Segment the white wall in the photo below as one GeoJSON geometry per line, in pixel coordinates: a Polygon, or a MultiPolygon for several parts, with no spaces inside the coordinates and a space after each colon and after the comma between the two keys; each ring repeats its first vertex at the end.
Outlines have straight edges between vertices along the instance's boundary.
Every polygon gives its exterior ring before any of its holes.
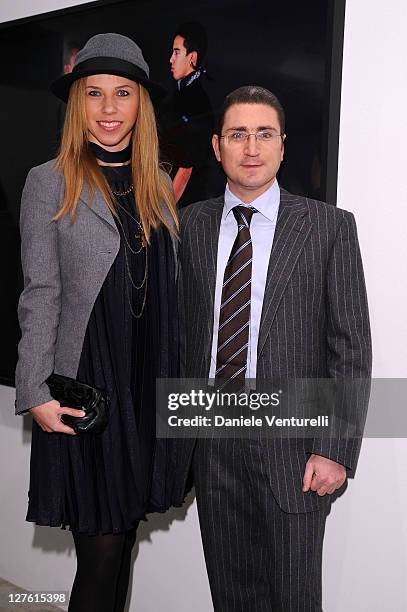
{"type": "MultiPolygon", "coordinates": [[[[403,273],[406,261],[407,187],[404,179],[406,158],[407,126],[405,107],[407,88],[405,80],[407,13],[404,0],[348,0],[345,31],[338,190],[338,205],[355,212],[364,260],[372,323],[374,347],[374,375],[380,377],[406,377],[407,338],[405,318],[407,294],[403,273]]],[[[364,441],[357,477],[344,496],[335,503],[327,523],[324,558],[324,609],[329,612],[381,612],[385,609],[400,612],[407,609],[406,563],[407,549],[407,528],[403,510],[406,506],[405,467],[407,463],[407,446],[404,440],[378,440],[364,441]]],[[[32,589],[68,589],[75,562],[69,534],[56,529],[34,527],[24,523],[29,455],[29,434],[12,414],[14,391],[0,386],[0,458],[1,472],[0,503],[2,519],[0,523],[0,576],[32,589]]],[[[195,505],[188,506],[186,520],[179,511],[152,521],[141,530],[141,541],[133,578],[133,603],[130,609],[139,612],[156,612],[163,609],[180,612],[208,612],[211,608],[201,549],[195,505]]],[[[62,0],[1,0],[0,22],[81,3],[62,0]]]]}
{"type": "MultiPolygon", "coordinates": [[[[407,130],[405,99],[407,92],[405,73],[407,14],[405,0],[348,0],[346,11],[339,158],[338,205],[355,212],[364,262],[373,335],[374,361],[374,377],[405,378],[407,374],[406,274],[407,252],[405,229],[407,222],[406,150],[407,130]]],[[[407,445],[405,439],[395,440],[366,439],[363,445],[357,476],[344,496],[335,503],[327,524],[324,557],[324,581],[325,607],[329,612],[384,611],[401,612],[407,609],[406,563],[407,549],[407,526],[404,515],[407,499],[406,487],[407,445]]]]}
{"type": "Polygon", "coordinates": [[[70,7],[82,4],[91,3],[93,0],[88,0],[88,2],[83,2],[83,0],[1,0],[0,5],[0,23],[39,14],[70,7]]]}

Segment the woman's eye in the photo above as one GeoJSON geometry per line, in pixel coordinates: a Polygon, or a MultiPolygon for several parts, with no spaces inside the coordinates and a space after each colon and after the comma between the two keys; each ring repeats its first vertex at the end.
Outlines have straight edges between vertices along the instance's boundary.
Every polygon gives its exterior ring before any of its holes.
{"type": "Polygon", "coordinates": [[[97,90],[90,90],[88,93],[89,96],[95,97],[100,95],[100,92],[97,90]]]}
{"type": "Polygon", "coordinates": [[[117,94],[122,97],[125,97],[129,95],[129,92],[126,90],[118,90],[117,94]]]}

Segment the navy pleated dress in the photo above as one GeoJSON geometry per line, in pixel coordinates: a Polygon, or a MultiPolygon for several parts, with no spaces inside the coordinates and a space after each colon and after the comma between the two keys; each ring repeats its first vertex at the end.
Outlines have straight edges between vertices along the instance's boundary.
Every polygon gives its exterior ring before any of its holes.
{"type": "MultiPolygon", "coordinates": [[[[173,473],[173,459],[171,441],[155,439],[155,383],[157,377],[177,376],[178,357],[175,282],[175,257],[170,235],[164,225],[152,233],[151,246],[142,250],[133,196],[131,192],[122,196],[116,196],[119,218],[116,222],[121,238],[120,250],[106,278],[92,310],[84,340],[78,371],[77,380],[106,390],[110,398],[109,424],[102,434],[72,436],[56,433],[46,433],[33,421],[30,473],[29,501],[27,519],[40,525],[60,526],[83,533],[94,534],[121,533],[133,527],[151,511],[163,512],[169,507],[173,473]]],[[[124,193],[132,183],[130,166],[101,167],[113,191],[124,193]]]]}

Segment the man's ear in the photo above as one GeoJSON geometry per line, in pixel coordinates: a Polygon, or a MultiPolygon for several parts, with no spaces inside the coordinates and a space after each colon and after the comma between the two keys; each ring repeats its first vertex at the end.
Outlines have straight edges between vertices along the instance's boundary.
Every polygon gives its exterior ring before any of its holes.
{"type": "Polygon", "coordinates": [[[284,158],[285,148],[285,144],[286,134],[284,134],[282,138],[281,155],[281,159],[280,161],[282,162],[284,158]]]}
{"type": "Polygon", "coordinates": [[[191,65],[194,70],[196,70],[198,66],[197,64],[198,60],[198,55],[196,51],[192,51],[190,54],[190,59],[191,65]]]}
{"type": "Polygon", "coordinates": [[[221,162],[220,145],[219,135],[215,134],[212,137],[212,145],[216,158],[218,162],[221,162]]]}

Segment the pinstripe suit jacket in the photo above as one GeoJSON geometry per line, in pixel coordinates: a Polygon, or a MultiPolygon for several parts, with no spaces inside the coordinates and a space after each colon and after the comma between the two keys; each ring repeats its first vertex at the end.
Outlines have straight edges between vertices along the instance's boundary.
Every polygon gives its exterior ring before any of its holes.
{"type": "MultiPolygon", "coordinates": [[[[351,213],[315,200],[292,195],[282,189],[278,218],[268,270],[260,326],[257,357],[257,379],[288,378],[371,378],[371,341],[366,291],[354,217],[351,213]]],[[[186,377],[208,378],[210,362],[218,239],[224,201],[223,197],[196,203],[184,209],[181,216],[181,245],[179,251],[179,273],[182,357],[182,374],[186,377]]],[[[322,498],[313,492],[302,493],[302,481],[306,462],[310,453],[320,454],[344,465],[351,473],[355,470],[360,448],[360,439],[338,440],[308,439],[268,439],[263,444],[270,485],[282,510],[295,513],[315,510],[327,503],[328,496],[322,498]]],[[[181,501],[195,440],[183,440],[178,442],[177,457],[179,474],[176,493],[177,503],[181,501]]],[[[367,402],[365,395],[357,401],[367,402]]],[[[363,412],[365,406],[354,406],[363,412]]]]}

